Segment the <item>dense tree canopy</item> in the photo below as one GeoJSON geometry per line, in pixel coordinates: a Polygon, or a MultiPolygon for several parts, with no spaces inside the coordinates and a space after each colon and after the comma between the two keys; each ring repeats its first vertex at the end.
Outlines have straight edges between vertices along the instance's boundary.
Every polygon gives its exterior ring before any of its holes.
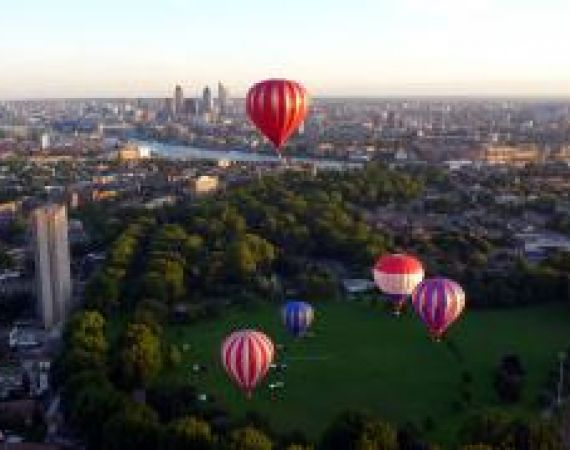
{"type": "Polygon", "coordinates": [[[161,345],[160,340],[148,326],[143,324],[132,323],[127,326],[122,341],[120,357],[120,368],[123,379],[127,384],[134,386],[144,386],[148,384],[158,372],[162,365],[161,345]]]}
{"type": "Polygon", "coordinates": [[[474,414],[467,421],[460,435],[465,443],[475,443],[488,445],[495,449],[503,449],[554,450],[562,450],[563,446],[559,432],[552,423],[538,419],[522,419],[504,412],[490,410],[474,414]]]}
{"type": "Polygon", "coordinates": [[[231,433],[230,445],[230,450],[270,450],[274,447],[271,439],[262,432],[252,427],[247,427],[235,430],[231,433]]]}
{"type": "Polygon", "coordinates": [[[172,422],[167,428],[168,439],[167,450],[184,450],[188,449],[201,450],[208,450],[213,448],[214,444],[214,438],[210,427],[208,423],[202,420],[197,419],[194,417],[185,417],[172,422]]]}
{"type": "Polygon", "coordinates": [[[320,450],[398,450],[397,432],[392,426],[375,418],[356,412],[346,412],[336,419],[325,433],[320,444],[320,450]]]}

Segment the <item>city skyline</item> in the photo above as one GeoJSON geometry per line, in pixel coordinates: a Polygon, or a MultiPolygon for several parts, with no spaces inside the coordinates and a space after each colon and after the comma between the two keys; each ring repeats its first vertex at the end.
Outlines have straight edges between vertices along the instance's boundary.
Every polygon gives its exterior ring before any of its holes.
{"type": "Polygon", "coordinates": [[[108,0],[77,2],[54,0],[47,5],[39,0],[26,0],[5,6],[0,22],[0,58],[4,69],[0,75],[0,99],[74,97],[170,97],[174,85],[181,84],[188,96],[197,97],[204,86],[223,80],[233,94],[242,97],[251,83],[263,78],[284,77],[302,81],[313,96],[405,96],[409,95],[528,96],[564,96],[570,94],[570,58],[565,57],[564,45],[570,36],[565,20],[570,14],[570,4],[562,0],[546,0],[540,4],[527,0],[488,0],[461,2],[446,0],[362,1],[349,5],[318,0],[309,4],[293,0],[284,7],[273,1],[248,0],[237,4],[224,0],[208,3],[176,0],[112,2],[108,0]]]}

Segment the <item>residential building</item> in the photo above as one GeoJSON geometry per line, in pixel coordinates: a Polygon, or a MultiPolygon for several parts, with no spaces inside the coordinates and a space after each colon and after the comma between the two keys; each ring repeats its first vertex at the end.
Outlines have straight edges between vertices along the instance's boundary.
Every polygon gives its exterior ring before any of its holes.
{"type": "Polygon", "coordinates": [[[219,187],[219,180],[217,176],[203,175],[192,180],[191,188],[193,193],[197,195],[201,195],[211,193],[216,191],[219,187]]]}
{"type": "Polygon", "coordinates": [[[489,145],[484,148],[481,153],[481,160],[489,164],[499,164],[519,166],[523,166],[528,164],[542,162],[543,158],[543,154],[536,144],[521,144],[516,146],[508,145],[489,145]]]}
{"type": "Polygon", "coordinates": [[[44,328],[50,329],[55,325],[63,321],[69,311],[72,291],[71,282],[67,211],[65,206],[53,204],[38,208],[32,213],[32,224],[34,237],[37,304],[39,318],[44,328]]]}

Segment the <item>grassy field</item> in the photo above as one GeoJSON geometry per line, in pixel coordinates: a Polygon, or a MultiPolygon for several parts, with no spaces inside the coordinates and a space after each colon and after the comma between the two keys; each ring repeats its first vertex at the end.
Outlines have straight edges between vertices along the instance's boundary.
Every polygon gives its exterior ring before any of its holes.
{"type": "Polygon", "coordinates": [[[358,303],[319,304],[313,329],[315,336],[296,341],[287,336],[279,322],[278,307],[264,306],[251,311],[237,310],[227,313],[219,319],[190,326],[170,326],[166,332],[170,341],[179,344],[187,343],[192,347],[183,354],[183,363],[176,374],[208,392],[212,392],[235,414],[242,415],[249,410],[256,410],[265,415],[278,430],[301,429],[313,437],[318,436],[335,415],[348,408],[364,409],[395,422],[412,421],[420,425],[428,417],[432,417],[438,426],[429,434],[434,438],[450,435],[449,431],[458,427],[465,415],[452,406],[460,397],[459,388],[463,371],[472,373],[473,404],[478,405],[493,405],[497,403],[492,386],[492,371],[502,355],[511,351],[520,355],[529,375],[524,400],[517,408],[524,412],[534,409],[537,394],[558,351],[570,343],[570,311],[566,305],[554,305],[505,311],[470,311],[450,332],[447,343],[435,343],[429,340],[423,327],[411,312],[398,320],[380,308],[358,303]],[[285,344],[287,349],[279,355],[279,361],[288,363],[288,370],[281,375],[272,371],[249,402],[230,382],[219,363],[219,349],[222,338],[231,331],[243,327],[254,327],[264,331],[278,343],[285,344]],[[286,386],[276,402],[270,399],[267,382],[283,380],[286,386]],[[208,372],[197,375],[192,374],[190,368],[193,363],[207,364],[208,372]]]}

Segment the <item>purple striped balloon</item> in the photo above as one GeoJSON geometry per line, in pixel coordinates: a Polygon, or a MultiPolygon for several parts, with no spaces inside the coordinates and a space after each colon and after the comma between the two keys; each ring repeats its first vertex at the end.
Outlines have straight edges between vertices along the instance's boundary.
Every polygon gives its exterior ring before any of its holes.
{"type": "Polygon", "coordinates": [[[465,295],[463,290],[459,284],[452,280],[444,278],[430,278],[423,281],[417,286],[412,295],[412,304],[417,314],[427,327],[430,333],[436,340],[440,340],[448,329],[460,316],[465,306],[465,295]]]}

